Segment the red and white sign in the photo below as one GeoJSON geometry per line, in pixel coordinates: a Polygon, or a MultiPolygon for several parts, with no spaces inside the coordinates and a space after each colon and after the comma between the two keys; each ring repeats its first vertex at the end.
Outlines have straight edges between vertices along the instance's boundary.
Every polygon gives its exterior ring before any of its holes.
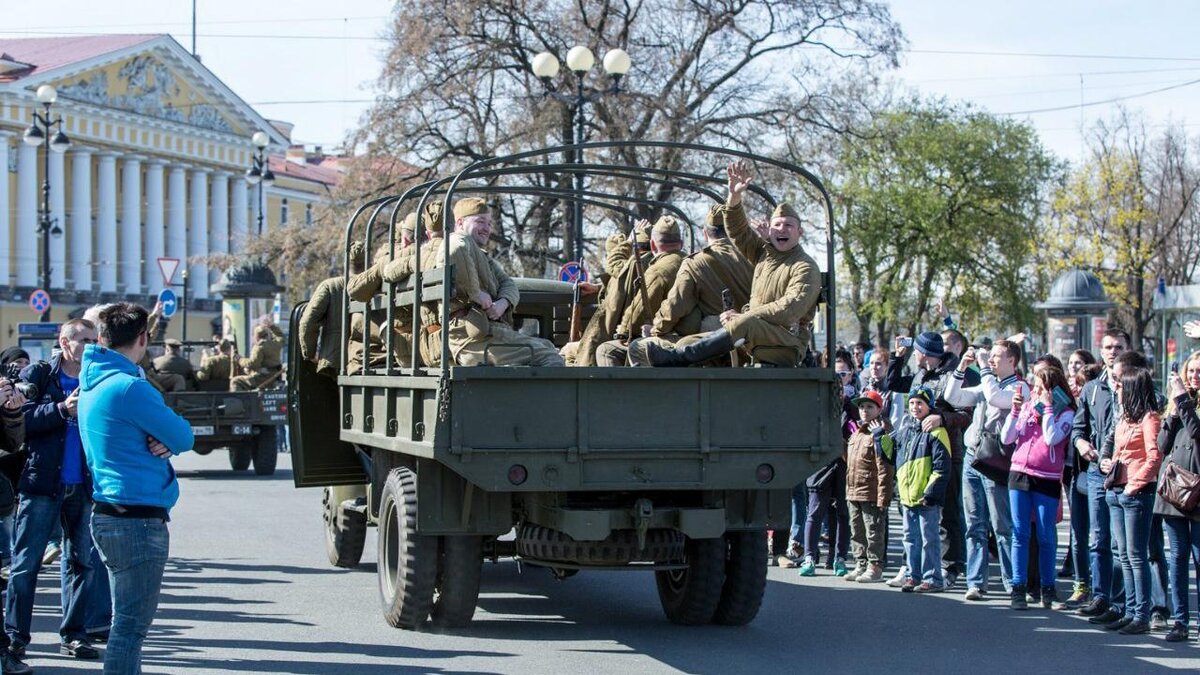
{"type": "Polygon", "coordinates": [[[52,303],[50,295],[46,290],[40,289],[36,289],[30,295],[28,301],[28,306],[35,312],[40,314],[46,311],[50,308],[52,303]]]}
{"type": "Polygon", "coordinates": [[[164,257],[158,257],[157,262],[165,285],[170,286],[173,282],[173,278],[180,264],[180,258],[164,257]]]}

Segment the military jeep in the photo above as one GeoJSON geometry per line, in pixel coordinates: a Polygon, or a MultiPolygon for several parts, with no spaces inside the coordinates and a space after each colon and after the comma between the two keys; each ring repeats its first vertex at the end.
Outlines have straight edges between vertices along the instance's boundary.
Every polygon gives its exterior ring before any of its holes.
{"type": "MultiPolygon", "coordinates": [[[[767,529],[790,526],[790,490],[841,452],[840,389],[831,368],[804,367],[676,368],[463,367],[452,364],[443,330],[441,367],[402,368],[395,363],[347,376],[345,357],[337,380],[317,375],[312,364],[293,358],[289,364],[289,419],[296,487],[323,487],[327,553],[332,564],[348,568],[359,564],[369,525],[378,531],[378,577],[384,617],[391,626],[407,629],[466,626],[475,614],[484,558],[513,557],[563,578],[593,570],[640,570],[653,573],[665,617],[678,624],[746,624],[756,616],[766,587],[767,529]]],[[[560,147],[477,162],[460,172],[366,204],[347,222],[346,241],[372,242],[382,229],[392,233],[402,209],[421,209],[428,199],[499,193],[571,199],[628,216],[631,205],[673,212],[691,226],[686,213],[667,202],[590,190],[580,193],[508,181],[524,173],[563,172],[645,181],[648,195],[664,184],[717,200],[722,178],[678,171],[609,165],[543,163],[559,153],[608,151],[621,146],[664,147],[725,161],[741,156],[792,173],[816,190],[824,200],[829,267],[832,271],[832,205],[820,181],[800,167],[739,152],[703,146],[649,142],[602,142],[560,147]]],[[[563,345],[573,305],[570,284],[522,279],[515,326],[563,345]]],[[[452,270],[439,267],[390,286],[368,303],[346,302],[345,326],[353,312],[393,312],[402,307],[417,308],[453,294],[452,270]]],[[[835,326],[832,272],[824,274],[823,320],[835,326]]],[[[757,185],[753,194],[768,210],[776,201],[757,185]]]]}

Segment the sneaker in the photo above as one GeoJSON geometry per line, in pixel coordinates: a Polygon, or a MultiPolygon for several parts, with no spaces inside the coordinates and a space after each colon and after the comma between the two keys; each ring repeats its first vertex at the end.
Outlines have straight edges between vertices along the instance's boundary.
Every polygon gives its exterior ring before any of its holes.
{"type": "Polygon", "coordinates": [[[789,569],[798,567],[798,561],[804,557],[804,548],[797,542],[791,541],[785,554],[778,556],[777,563],[780,568],[789,569]]]}
{"type": "Polygon", "coordinates": [[[868,567],[865,563],[856,563],[855,568],[845,575],[844,579],[849,582],[856,582],[859,578],[867,573],[868,567]]]}
{"type": "Polygon", "coordinates": [[[840,557],[835,559],[832,567],[834,572],[834,575],[840,577],[846,576],[848,572],[844,559],[840,557]]]}
{"type": "Polygon", "coordinates": [[[1176,621],[1171,629],[1165,637],[1166,642],[1185,642],[1188,638],[1188,628],[1183,624],[1176,621]]]}
{"type": "Polygon", "coordinates": [[[908,570],[906,566],[902,566],[895,577],[887,582],[887,586],[895,588],[902,588],[908,579],[908,570]]]}
{"type": "Polygon", "coordinates": [[[923,582],[915,588],[915,592],[920,593],[941,593],[945,591],[946,587],[943,583],[941,585],[928,582],[923,582]]]}
{"type": "Polygon", "coordinates": [[[86,637],[88,641],[94,644],[104,644],[108,642],[110,631],[107,629],[99,631],[88,632],[86,637]]]}
{"type": "Polygon", "coordinates": [[[883,581],[883,570],[881,565],[875,564],[869,566],[867,570],[862,573],[857,579],[857,583],[878,583],[883,581]]]}
{"type": "Polygon", "coordinates": [[[9,675],[27,675],[33,672],[32,668],[23,662],[18,656],[8,649],[0,649],[0,672],[9,675]]]}
{"type": "Polygon", "coordinates": [[[1153,611],[1150,618],[1149,625],[1152,631],[1163,631],[1167,629],[1168,625],[1168,618],[1165,612],[1159,611],[1153,611]]]}
{"type": "Polygon", "coordinates": [[[69,640],[60,644],[60,654],[71,656],[78,659],[92,660],[100,658],[100,652],[85,640],[76,639],[74,640],[69,640]]]}
{"type": "Polygon", "coordinates": [[[1131,621],[1117,630],[1119,633],[1125,635],[1137,635],[1149,633],[1151,629],[1150,623],[1145,621],[1131,621]]]}
{"type": "Polygon", "coordinates": [[[1014,610],[1028,610],[1028,604],[1026,596],[1026,590],[1024,586],[1018,585],[1012,589],[1010,600],[1010,607],[1014,610]]]}
{"type": "Polygon", "coordinates": [[[914,592],[918,585],[916,581],[911,578],[907,578],[904,583],[900,587],[901,592],[909,593],[914,592]]]}
{"type": "Polygon", "coordinates": [[[19,659],[24,659],[26,656],[26,645],[14,643],[8,647],[7,651],[19,659]]]}
{"type": "Polygon", "coordinates": [[[799,568],[799,576],[810,577],[815,576],[816,570],[815,561],[810,557],[806,557],[799,568]]]}
{"type": "MultiPolygon", "coordinates": [[[[1104,625],[1104,630],[1114,631],[1118,631],[1123,629],[1131,624],[1135,623],[1131,617],[1122,616],[1122,617],[1104,625]]],[[[1148,622],[1136,622],[1141,623],[1148,628],[1148,622]]]]}
{"type": "Polygon", "coordinates": [[[46,566],[50,565],[59,559],[62,551],[60,545],[56,542],[50,542],[45,549],[42,560],[42,564],[46,566]]]}
{"type": "Polygon", "coordinates": [[[1078,615],[1089,617],[1096,617],[1102,615],[1110,608],[1110,604],[1105,598],[1099,597],[1095,597],[1085,606],[1078,610],[1078,615]]]}
{"type": "Polygon", "coordinates": [[[1075,582],[1072,595],[1064,601],[1055,604],[1054,609],[1059,610],[1071,610],[1078,609],[1089,603],[1091,597],[1091,593],[1088,584],[1081,582],[1075,582]]]}
{"type": "Polygon", "coordinates": [[[956,572],[948,571],[944,573],[944,588],[952,588],[956,583],[959,576],[956,572]]]}
{"type": "Polygon", "coordinates": [[[970,587],[964,596],[965,599],[969,601],[981,601],[985,600],[985,591],[979,588],[970,587]]]}
{"type": "Polygon", "coordinates": [[[1105,612],[1101,614],[1088,619],[1089,623],[1096,625],[1106,626],[1111,623],[1123,618],[1123,613],[1110,606],[1105,612]]]}
{"type": "Polygon", "coordinates": [[[792,569],[797,567],[796,561],[792,559],[787,556],[778,556],[776,563],[778,567],[786,569],[792,569]]]}
{"type": "Polygon", "coordinates": [[[1057,590],[1053,587],[1049,587],[1041,589],[1041,604],[1044,609],[1052,609],[1054,605],[1058,601],[1057,590]]]}

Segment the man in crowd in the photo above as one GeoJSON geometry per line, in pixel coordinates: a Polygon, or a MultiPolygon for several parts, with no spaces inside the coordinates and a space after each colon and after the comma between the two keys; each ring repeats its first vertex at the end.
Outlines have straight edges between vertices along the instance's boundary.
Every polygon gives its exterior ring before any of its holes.
{"type": "MultiPolygon", "coordinates": [[[[315,364],[318,373],[331,377],[336,377],[341,366],[342,326],[346,295],[346,276],[338,274],[324,280],[315,289],[299,320],[301,358],[315,364]]],[[[355,275],[363,272],[365,247],[356,240],[350,247],[350,274],[355,275]]]]}
{"type": "Polygon", "coordinates": [[[639,269],[638,288],[633,292],[616,331],[621,337],[602,343],[596,350],[596,361],[598,366],[615,367],[626,365],[628,340],[649,336],[654,315],[672,288],[684,258],[681,252],[683,242],[675,217],[661,216],[652,227],[648,221],[642,220],[635,225],[635,230],[650,230],[651,251],[653,256],[649,264],[639,269]]]}
{"type": "Polygon", "coordinates": [[[92,536],[106,567],[112,590],[113,624],[105,652],[105,673],[141,673],[141,647],[157,609],[162,578],[169,552],[168,513],[178,499],[179,487],[168,457],[191,449],[194,440],[190,424],[168,408],[160,395],[140,376],[137,365],[147,348],[147,310],[129,303],[115,303],[100,312],[100,345],[89,345],[84,352],[79,398],[79,426],[94,482],[93,495],[92,536]]]}
{"type": "Polygon", "coordinates": [[[658,366],[679,367],[703,362],[743,345],[758,360],[771,365],[794,366],[806,361],[811,338],[810,330],[820,292],[820,272],[815,262],[800,246],[802,230],[798,212],[788,204],[780,204],[772,215],[765,240],[751,230],[742,202],[742,195],[751,183],[753,172],[748,162],[740,161],[728,166],[727,232],[737,247],[755,266],[749,304],[744,308],[726,310],[721,315],[722,328],[703,335],[684,347],[665,348],[652,341],[638,341],[630,345],[631,352],[643,351],[634,358],[658,366]]]}
{"type": "Polygon", "coordinates": [[[20,500],[15,520],[14,554],[6,601],[5,633],[12,655],[22,658],[31,639],[30,628],[37,587],[37,579],[47,542],[63,527],[62,585],[63,615],[59,630],[61,640],[60,653],[83,659],[97,659],[100,652],[88,642],[85,625],[93,548],[89,518],[92,501],[92,476],[85,465],[84,448],[78,422],[82,357],[86,346],[96,342],[96,328],[84,319],[65,321],[58,335],[59,352],[51,361],[32,364],[22,372],[21,379],[36,388],[37,397],[24,406],[28,459],[18,485],[20,500]]]}

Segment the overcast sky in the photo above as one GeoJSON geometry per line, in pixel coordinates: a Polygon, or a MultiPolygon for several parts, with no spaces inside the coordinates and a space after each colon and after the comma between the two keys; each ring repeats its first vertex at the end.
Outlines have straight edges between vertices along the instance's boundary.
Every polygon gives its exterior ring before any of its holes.
{"type": "MultiPolygon", "coordinates": [[[[1105,0],[1011,0],[1001,3],[942,0],[896,0],[891,9],[911,41],[895,77],[923,91],[973,103],[997,114],[1060,108],[1064,110],[1016,115],[1035,124],[1045,144],[1062,158],[1075,160],[1080,152],[1080,127],[1112,113],[1117,104],[1103,102],[1126,97],[1125,106],[1144,110],[1153,125],[1182,120],[1200,103],[1200,48],[1194,34],[1200,23],[1200,3],[1182,0],[1140,3],[1105,0]]],[[[295,140],[336,147],[364,109],[383,45],[378,39],[391,3],[365,0],[290,0],[286,3],[257,0],[199,0],[198,51],[207,67],[267,117],[295,122],[295,140]]],[[[169,32],[187,48],[191,42],[191,3],[186,0],[123,0],[119,3],[90,0],[58,0],[50,5],[0,0],[0,38],[70,33],[169,32]]]]}

